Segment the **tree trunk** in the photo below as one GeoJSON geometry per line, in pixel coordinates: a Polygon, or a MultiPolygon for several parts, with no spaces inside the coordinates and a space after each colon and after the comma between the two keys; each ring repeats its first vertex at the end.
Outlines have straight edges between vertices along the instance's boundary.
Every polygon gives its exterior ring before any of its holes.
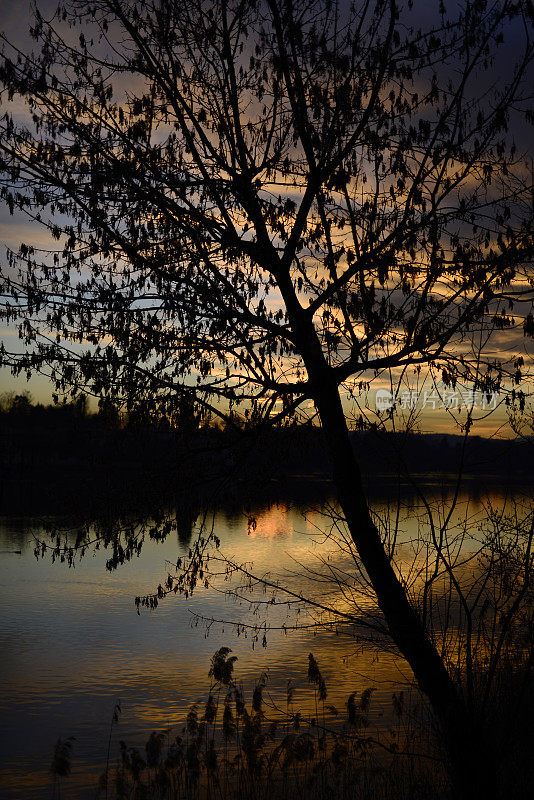
{"type": "Polygon", "coordinates": [[[425,631],[418,613],[412,606],[385,551],[377,529],[371,518],[362,482],[361,473],[352,448],[338,389],[325,369],[320,380],[315,381],[315,400],[321,420],[332,468],[332,475],[348,528],[377,597],[378,604],[384,615],[391,637],[411,667],[419,687],[428,698],[441,726],[445,748],[448,755],[454,800],[490,800],[496,796],[495,763],[466,705],[439,654],[425,631]]]}
{"type": "Polygon", "coordinates": [[[299,305],[288,275],[280,273],[278,279],[298,348],[306,365],[312,396],[320,417],[339,501],[351,536],[377,597],[378,605],[385,618],[390,636],[410,666],[420,689],[426,695],[439,722],[447,756],[454,800],[493,800],[497,797],[495,762],[483,734],[458,689],[447,668],[428,635],[416,610],[412,605],[387,555],[378,531],[370,515],[359,466],[353,452],[336,378],[326,360],[312,320],[299,305]]]}

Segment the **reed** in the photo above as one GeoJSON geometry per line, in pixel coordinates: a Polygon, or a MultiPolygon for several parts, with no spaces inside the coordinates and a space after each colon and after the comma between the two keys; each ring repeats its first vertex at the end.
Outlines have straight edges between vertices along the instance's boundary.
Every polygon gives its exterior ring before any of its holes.
{"type": "Polygon", "coordinates": [[[421,742],[427,734],[409,719],[401,697],[392,697],[392,714],[397,724],[380,733],[373,727],[372,688],[349,695],[344,713],[326,704],[327,686],[313,653],[309,655],[308,678],[315,692],[315,714],[308,716],[294,709],[294,686],[288,681],[285,705],[274,701],[267,693],[267,675],[261,675],[247,702],[243,688],[234,677],[235,657],[228,648],[222,648],[213,655],[209,676],[213,680],[204,704],[196,703],[190,707],[182,725],[151,733],[143,751],[121,742],[116,767],[102,776],[99,796],[123,800],[291,800],[299,796],[312,800],[329,800],[334,795],[342,800],[387,800],[426,800],[447,796],[446,772],[439,756],[428,742],[421,742]]]}

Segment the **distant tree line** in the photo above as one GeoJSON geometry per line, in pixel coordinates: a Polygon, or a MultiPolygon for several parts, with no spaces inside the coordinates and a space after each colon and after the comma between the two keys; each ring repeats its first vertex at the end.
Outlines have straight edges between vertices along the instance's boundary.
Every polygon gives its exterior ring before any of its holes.
{"type": "MultiPolygon", "coordinates": [[[[164,418],[122,414],[111,404],[101,404],[97,411],[91,411],[84,395],[69,402],[45,405],[33,401],[29,393],[15,394],[0,394],[0,464],[19,465],[27,469],[45,464],[66,465],[77,463],[96,468],[105,464],[147,466],[156,474],[162,471],[175,475],[177,467],[194,464],[197,476],[213,476],[214,470],[224,475],[230,467],[236,480],[241,473],[279,481],[293,477],[326,476],[330,473],[322,429],[313,425],[256,431],[252,434],[240,429],[236,418],[232,426],[199,424],[193,419],[185,419],[181,425],[173,426],[164,418]]],[[[461,466],[467,474],[530,474],[532,470],[532,440],[486,439],[471,435],[464,450],[462,436],[442,434],[395,433],[372,429],[351,431],[353,450],[366,452],[366,474],[370,476],[385,474],[410,476],[424,473],[455,474],[461,466]]]]}

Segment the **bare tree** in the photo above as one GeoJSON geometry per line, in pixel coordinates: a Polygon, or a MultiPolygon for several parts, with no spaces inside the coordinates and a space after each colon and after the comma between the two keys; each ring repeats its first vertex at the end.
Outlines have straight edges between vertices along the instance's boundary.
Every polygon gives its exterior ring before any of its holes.
{"type": "Polygon", "coordinates": [[[37,49],[30,54],[4,38],[0,156],[3,197],[10,210],[46,227],[51,245],[44,252],[29,243],[10,253],[2,277],[2,317],[18,322],[23,352],[0,351],[1,361],[16,373],[46,372],[60,391],[117,398],[129,411],[145,406],[177,420],[184,407],[230,420],[237,408],[251,424],[276,423],[317,413],[323,429],[341,509],[392,638],[441,721],[460,797],[491,797],[494,790],[491,752],[424,620],[409,599],[372,519],[348,433],[343,396],[356,392],[359,382],[388,369],[400,379],[407,368],[425,365],[453,386],[460,376],[485,392],[499,387],[505,375],[521,380],[521,362],[471,356],[471,333],[486,328],[514,329],[513,305],[532,303],[532,180],[508,127],[532,115],[525,83],[533,56],[531,3],[506,0],[468,2],[449,16],[441,3],[422,23],[411,1],[363,0],[352,5],[318,0],[213,0],[209,2],[97,0],[63,3],[50,21],[38,14],[31,32],[37,49]],[[502,55],[503,46],[514,47],[515,63],[502,55]]]}

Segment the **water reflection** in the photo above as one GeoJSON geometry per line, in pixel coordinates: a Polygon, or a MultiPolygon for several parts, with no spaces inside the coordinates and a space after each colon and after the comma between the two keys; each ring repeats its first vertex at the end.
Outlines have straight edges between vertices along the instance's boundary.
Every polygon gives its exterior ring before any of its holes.
{"type": "MultiPolygon", "coordinates": [[[[123,712],[114,737],[115,755],[119,738],[131,745],[142,745],[152,730],[180,724],[190,703],[206,696],[210,656],[222,645],[231,647],[239,659],[235,670],[249,692],[260,672],[268,671],[268,686],[273,695],[284,692],[289,677],[296,682],[295,704],[305,711],[312,706],[312,690],[306,679],[308,652],[314,652],[327,683],[330,703],[342,709],[349,694],[372,685],[377,690],[373,699],[377,724],[390,707],[392,690],[411,679],[405,664],[391,655],[360,646],[349,626],[338,625],[332,630],[299,629],[290,633],[278,630],[268,634],[267,648],[252,648],[251,634],[245,629],[237,636],[232,625],[206,625],[195,616],[245,622],[250,620],[250,605],[226,597],[223,585],[199,589],[191,598],[177,597],[162,603],[156,612],[136,614],[134,596],[152,592],[165,575],[166,563],[186,554],[202,512],[197,498],[179,508],[177,531],[163,541],[146,540],[141,555],[111,573],[106,570],[107,552],[90,550],[73,566],[34,558],[35,537],[43,534],[39,519],[9,517],[0,520],[0,580],[4,600],[0,636],[2,682],[0,708],[4,725],[4,757],[0,775],[2,798],[41,798],[50,788],[49,765],[56,737],[75,736],[73,774],[69,782],[76,797],[90,796],[105,759],[110,720],[116,699],[121,698],[123,712]]],[[[325,536],[324,502],[328,499],[324,487],[322,500],[312,510],[303,497],[276,503],[262,501],[250,509],[258,524],[250,529],[248,514],[238,507],[214,511],[213,526],[226,554],[253,565],[255,572],[277,576],[292,571],[294,585],[303,585],[305,571],[329,556],[331,543],[325,536]]],[[[400,545],[410,557],[422,506],[414,491],[403,486],[400,545]]],[[[487,502],[502,506],[506,497],[497,489],[474,491],[472,487],[461,497],[460,513],[479,514],[487,502]]],[[[385,496],[391,496],[391,486],[377,482],[374,491],[377,514],[386,516],[385,496]]],[[[425,488],[435,502],[447,502],[454,488],[436,483],[425,488]]],[[[271,614],[271,622],[277,623],[295,611],[286,607],[271,614]]],[[[336,554],[338,567],[345,568],[346,554],[336,554]]],[[[340,603],[344,600],[332,590],[328,601],[340,603]]]]}

